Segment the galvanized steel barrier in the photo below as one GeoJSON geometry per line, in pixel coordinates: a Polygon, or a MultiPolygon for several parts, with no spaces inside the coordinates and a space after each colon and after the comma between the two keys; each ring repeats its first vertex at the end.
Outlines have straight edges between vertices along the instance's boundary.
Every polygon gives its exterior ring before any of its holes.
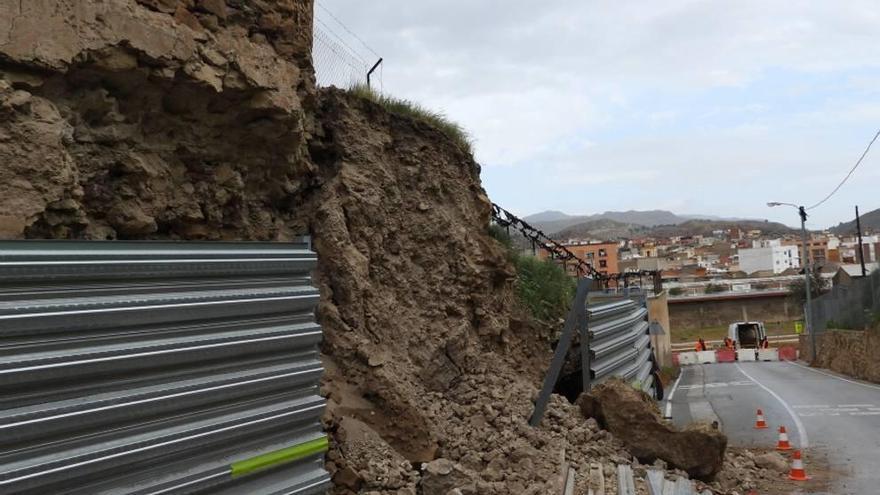
{"type": "Polygon", "coordinates": [[[627,293],[610,296],[598,294],[592,303],[588,305],[592,279],[584,278],[579,280],[578,289],[538,397],[530,421],[531,426],[535,426],[540,422],[551,394],[557,383],[567,355],[573,342],[576,329],[580,339],[580,362],[582,373],[583,390],[587,391],[593,386],[615,376],[621,377],[653,396],[656,392],[653,373],[655,365],[650,339],[647,304],[644,294],[636,293],[633,298],[627,293]]]}
{"type": "Polygon", "coordinates": [[[98,494],[317,494],[326,491],[330,480],[322,465],[328,442],[319,422],[326,403],[317,392],[322,368],[317,350],[322,333],[313,316],[319,296],[309,277],[317,258],[304,243],[0,241],[0,493],[93,495],[98,494]]]}
{"type": "Polygon", "coordinates": [[[654,367],[653,354],[649,333],[648,311],[644,297],[639,297],[638,301],[628,298],[616,301],[592,304],[588,307],[588,324],[591,385],[596,385],[613,376],[621,377],[650,394],[654,394],[653,372],[654,367]]]}

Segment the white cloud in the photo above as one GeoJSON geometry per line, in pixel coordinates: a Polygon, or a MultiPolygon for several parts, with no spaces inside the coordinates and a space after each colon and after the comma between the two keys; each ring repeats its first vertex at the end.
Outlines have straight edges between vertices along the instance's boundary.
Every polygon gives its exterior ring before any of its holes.
{"type": "MultiPolygon", "coordinates": [[[[828,181],[846,171],[880,121],[880,106],[867,97],[876,93],[880,74],[880,12],[875,1],[819,2],[807,0],[679,0],[641,2],[488,0],[479,2],[444,0],[362,2],[358,0],[319,0],[385,57],[382,81],[386,91],[446,112],[473,134],[489,192],[527,211],[566,206],[578,211],[614,209],[620,202],[640,209],[679,204],[689,212],[741,216],[754,202],[753,214],[783,216],[762,206],[767,198],[821,197],[829,190],[828,181]],[[632,184],[657,188],[621,201],[619,192],[632,184]]],[[[815,217],[834,224],[849,206],[831,205],[815,217]]],[[[870,194],[857,184],[848,195],[870,194]]]]}

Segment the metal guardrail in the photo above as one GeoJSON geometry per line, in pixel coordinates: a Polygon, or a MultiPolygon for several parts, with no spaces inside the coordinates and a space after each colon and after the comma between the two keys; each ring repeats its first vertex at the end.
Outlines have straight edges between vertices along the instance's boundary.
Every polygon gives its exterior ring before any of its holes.
{"type": "Polygon", "coordinates": [[[588,308],[589,322],[589,341],[591,385],[595,385],[613,376],[617,376],[634,383],[653,396],[653,368],[652,351],[649,333],[648,311],[643,298],[639,302],[629,299],[592,305],[588,308]]]}
{"type": "Polygon", "coordinates": [[[319,422],[326,403],[317,392],[322,369],[317,347],[323,335],[312,314],[320,296],[309,278],[317,257],[302,243],[0,241],[0,493],[93,495],[98,494],[311,494],[324,493],[331,483],[322,463],[328,442],[319,422]]]}
{"type": "Polygon", "coordinates": [[[654,362],[649,333],[647,301],[642,293],[636,293],[637,301],[628,297],[621,299],[618,294],[613,297],[602,293],[590,294],[591,278],[581,278],[578,283],[577,291],[547,373],[530,419],[530,424],[535,427],[540,422],[551,394],[558,380],[576,331],[580,340],[580,360],[582,375],[583,391],[589,391],[593,385],[598,384],[613,376],[622,377],[653,396],[656,392],[653,380],[654,362]],[[588,305],[589,295],[598,301],[605,300],[588,305]]]}

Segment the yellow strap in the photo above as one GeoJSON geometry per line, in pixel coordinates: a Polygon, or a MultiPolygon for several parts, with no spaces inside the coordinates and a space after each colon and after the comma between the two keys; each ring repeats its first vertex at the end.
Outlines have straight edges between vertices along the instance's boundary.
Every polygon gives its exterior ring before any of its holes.
{"type": "Polygon", "coordinates": [[[328,438],[324,435],[323,437],[279,450],[260,455],[244,460],[236,462],[231,464],[231,474],[233,477],[242,476],[256,471],[270,468],[282,464],[296,461],[328,450],[328,438]]]}

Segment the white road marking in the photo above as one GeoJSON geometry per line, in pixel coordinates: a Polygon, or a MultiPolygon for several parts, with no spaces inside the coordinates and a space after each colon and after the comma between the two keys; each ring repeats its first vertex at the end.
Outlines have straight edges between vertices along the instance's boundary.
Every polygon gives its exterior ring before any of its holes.
{"type": "Polygon", "coordinates": [[[672,400],[675,392],[679,385],[681,379],[685,372],[686,368],[682,367],[678,376],[671,390],[667,399],[665,410],[664,418],[672,418],[672,400]]]}
{"type": "Polygon", "coordinates": [[[683,390],[707,388],[721,388],[731,386],[754,386],[755,384],[751,382],[747,381],[738,381],[734,382],[713,382],[702,384],[686,385],[682,385],[680,388],[683,390]]]}
{"type": "Polygon", "coordinates": [[[793,361],[785,361],[789,364],[795,366],[820,374],[825,375],[838,380],[861,386],[868,388],[871,388],[876,390],[880,390],[880,386],[870,384],[848,379],[838,376],[834,374],[830,373],[806,366],[800,364],[793,361]]]}
{"type": "Polygon", "coordinates": [[[766,386],[757,381],[744,370],[739,363],[735,363],[736,366],[743,375],[763,389],[776,399],[786,410],[791,417],[798,431],[800,442],[800,448],[805,449],[809,447],[808,439],[805,427],[798,416],[788,403],[783,400],[778,394],[766,386]]]}
{"type": "Polygon", "coordinates": [[[846,404],[837,406],[825,405],[793,405],[792,408],[798,410],[798,415],[802,417],[823,416],[840,416],[842,412],[852,416],[867,416],[880,415],[880,408],[876,407],[871,404],[846,404]]]}

